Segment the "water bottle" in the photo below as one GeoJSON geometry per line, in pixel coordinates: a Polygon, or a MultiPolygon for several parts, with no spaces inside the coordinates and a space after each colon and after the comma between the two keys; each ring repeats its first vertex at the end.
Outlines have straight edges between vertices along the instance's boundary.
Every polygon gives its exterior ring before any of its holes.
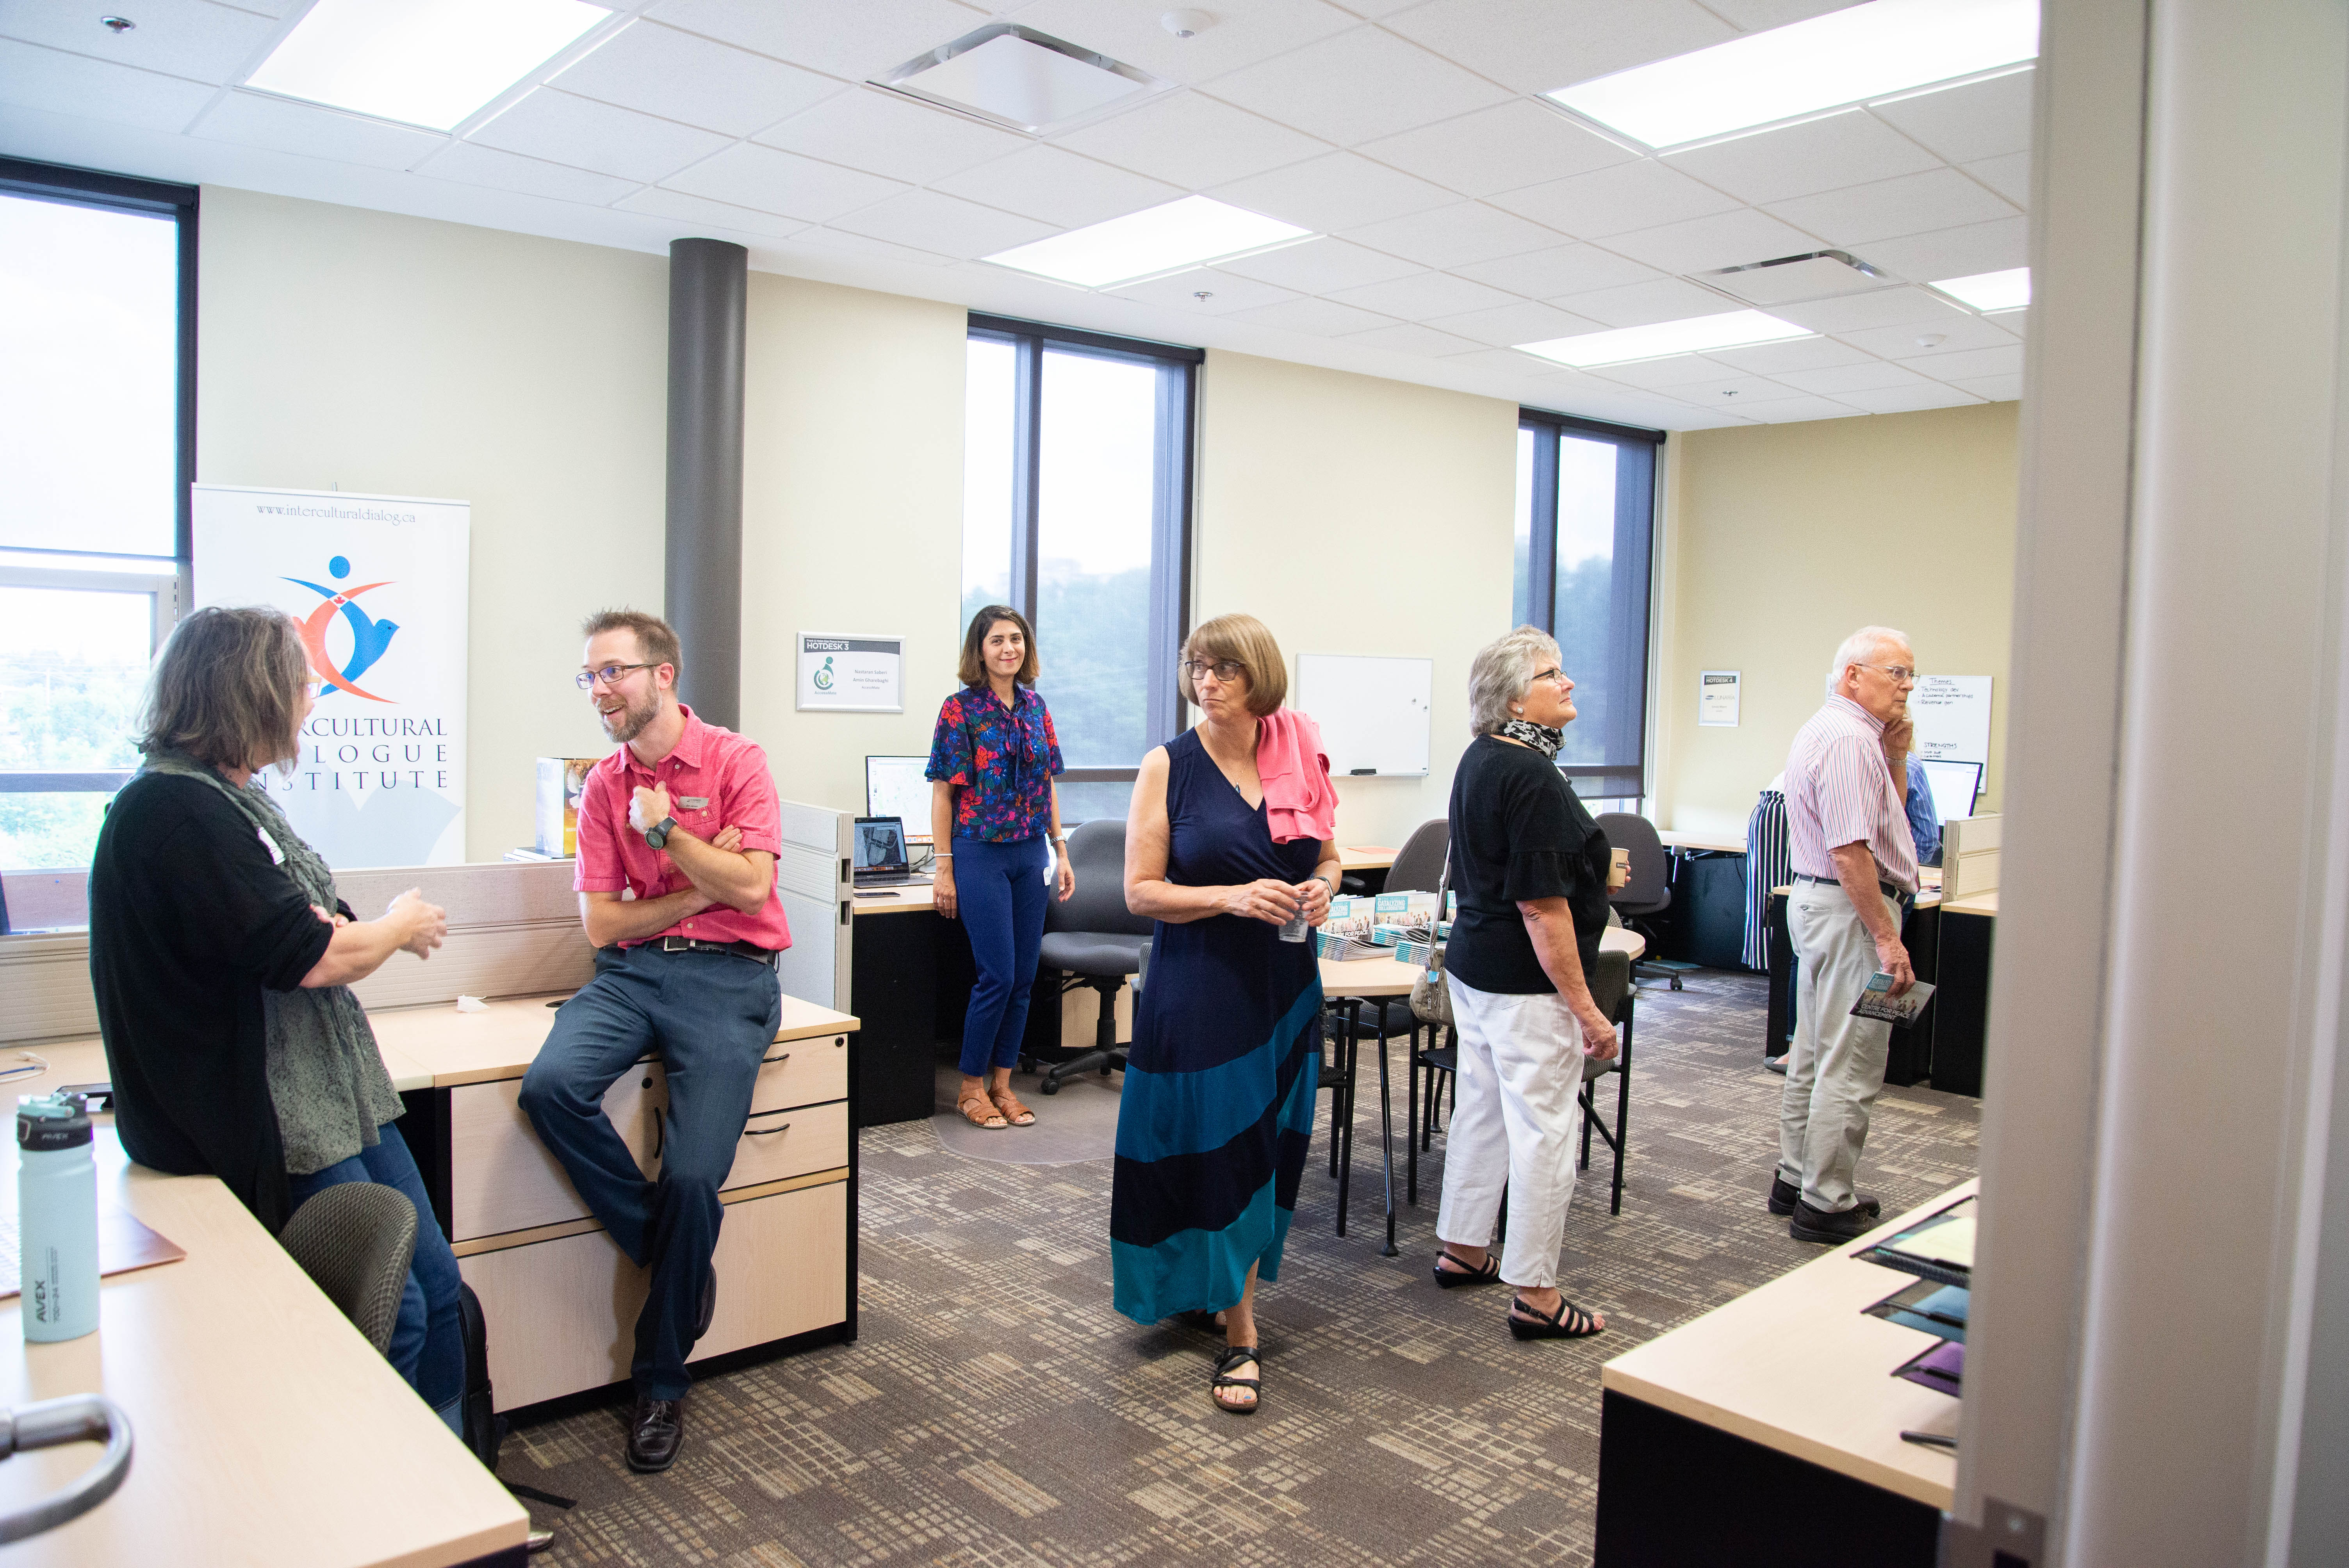
{"type": "Polygon", "coordinates": [[[76,1339],[98,1329],[99,1272],[97,1233],[97,1187],[90,1120],[81,1097],[61,1094],[20,1097],[16,1128],[19,1149],[18,1219],[21,1278],[20,1320],[28,1343],[76,1339]]]}

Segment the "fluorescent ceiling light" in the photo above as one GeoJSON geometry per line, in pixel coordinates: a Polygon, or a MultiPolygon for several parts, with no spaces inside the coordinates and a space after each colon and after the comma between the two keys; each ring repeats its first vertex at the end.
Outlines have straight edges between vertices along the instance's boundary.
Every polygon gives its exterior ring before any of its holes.
{"type": "Polygon", "coordinates": [[[1652,148],[1662,149],[1803,117],[2033,60],[2037,53],[2040,0],[1874,0],[1551,92],[1547,98],[1652,148]]]}
{"type": "Polygon", "coordinates": [[[1164,204],[1011,249],[985,258],[988,262],[1085,287],[1097,287],[1132,281],[1308,237],[1312,232],[1195,194],[1164,204]]]}
{"type": "Polygon", "coordinates": [[[1515,346],[1518,350],[1576,367],[1591,367],[1815,335],[1810,329],[1748,309],[1515,346]]]}
{"type": "Polygon", "coordinates": [[[2018,309],[2029,304],[2031,297],[2030,268],[2023,267],[1932,282],[1930,287],[1958,299],[1983,313],[2018,309]]]}
{"type": "Polygon", "coordinates": [[[450,131],[533,70],[610,16],[610,9],[575,0],[319,0],[244,84],[259,90],[437,130],[450,131]]]}

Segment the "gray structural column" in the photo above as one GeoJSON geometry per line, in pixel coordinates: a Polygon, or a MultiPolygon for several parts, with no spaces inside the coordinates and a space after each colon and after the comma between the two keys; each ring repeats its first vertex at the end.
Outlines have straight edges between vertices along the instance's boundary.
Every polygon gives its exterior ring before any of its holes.
{"type": "Polygon", "coordinates": [[[690,237],[672,242],[669,302],[665,611],[683,646],[679,695],[706,721],[736,729],[740,726],[740,585],[747,250],[738,244],[690,237]]]}

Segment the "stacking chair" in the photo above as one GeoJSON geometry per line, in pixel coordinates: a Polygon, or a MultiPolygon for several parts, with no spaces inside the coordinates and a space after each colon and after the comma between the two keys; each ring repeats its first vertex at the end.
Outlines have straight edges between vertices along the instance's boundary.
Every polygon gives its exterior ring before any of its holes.
{"type": "Polygon", "coordinates": [[[1086,821],[1069,834],[1068,846],[1077,887],[1069,901],[1049,900],[1040,954],[1040,968],[1061,976],[1048,995],[1055,1007],[1066,992],[1092,988],[1100,995],[1100,1016],[1093,1047],[1071,1059],[1043,1067],[1040,1092],[1053,1096],[1066,1079],[1095,1068],[1103,1076],[1126,1066],[1126,1051],[1116,1043],[1116,1002],[1129,977],[1138,974],[1155,923],[1128,912],[1123,894],[1124,820],[1113,818],[1086,821]]]}
{"type": "Polygon", "coordinates": [[[409,1198],[394,1188],[372,1182],[344,1182],[325,1189],[299,1206],[277,1238],[285,1250],[380,1354],[388,1350],[410,1264],[419,1222],[409,1198]]]}
{"type": "MultiPolygon", "coordinates": [[[[1651,947],[1661,942],[1661,931],[1651,922],[1671,905],[1669,856],[1651,823],[1637,814],[1609,812],[1594,820],[1611,848],[1628,851],[1630,876],[1626,887],[1610,893],[1610,903],[1627,925],[1640,932],[1651,947]]],[[[1675,960],[1649,959],[1635,966],[1634,974],[1645,977],[1666,977],[1673,990],[1682,990],[1682,975],[1697,966],[1675,960]]]]}

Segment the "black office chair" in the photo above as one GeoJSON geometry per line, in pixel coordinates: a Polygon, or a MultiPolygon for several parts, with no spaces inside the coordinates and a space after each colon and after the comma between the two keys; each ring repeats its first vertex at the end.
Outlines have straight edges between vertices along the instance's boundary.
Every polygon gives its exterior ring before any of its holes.
{"type": "Polygon", "coordinates": [[[285,1250],[379,1353],[388,1353],[410,1265],[419,1226],[417,1212],[408,1197],[394,1188],[372,1182],[344,1182],[325,1189],[299,1206],[277,1237],[285,1250]]]}
{"type": "MultiPolygon", "coordinates": [[[[1626,925],[1640,933],[1651,949],[1661,943],[1661,931],[1653,920],[1671,905],[1669,856],[1651,823],[1635,813],[1602,813],[1594,820],[1611,848],[1626,851],[1630,860],[1630,880],[1625,887],[1610,894],[1610,903],[1626,925]]],[[[1683,989],[1682,976],[1697,966],[1675,960],[1644,959],[1633,971],[1636,977],[1665,977],[1674,990],[1683,989]]]]}
{"type": "Polygon", "coordinates": [[[1043,1067],[1040,1088],[1046,1096],[1053,1095],[1067,1079],[1096,1068],[1102,1076],[1126,1066],[1126,1052],[1116,1041],[1116,1002],[1129,977],[1138,975],[1154,927],[1154,921],[1130,913],[1123,894],[1123,819],[1102,819],[1082,823],[1069,835],[1068,844],[1077,891],[1068,901],[1050,900],[1040,954],[1042,969],[1060,973],[1061,979],[1050,994],[1054,1005],[1070,991],[1088,987],[1098,992],[1101,1005],[1094,1047],[1071,1059],[1043,1067]]]}

